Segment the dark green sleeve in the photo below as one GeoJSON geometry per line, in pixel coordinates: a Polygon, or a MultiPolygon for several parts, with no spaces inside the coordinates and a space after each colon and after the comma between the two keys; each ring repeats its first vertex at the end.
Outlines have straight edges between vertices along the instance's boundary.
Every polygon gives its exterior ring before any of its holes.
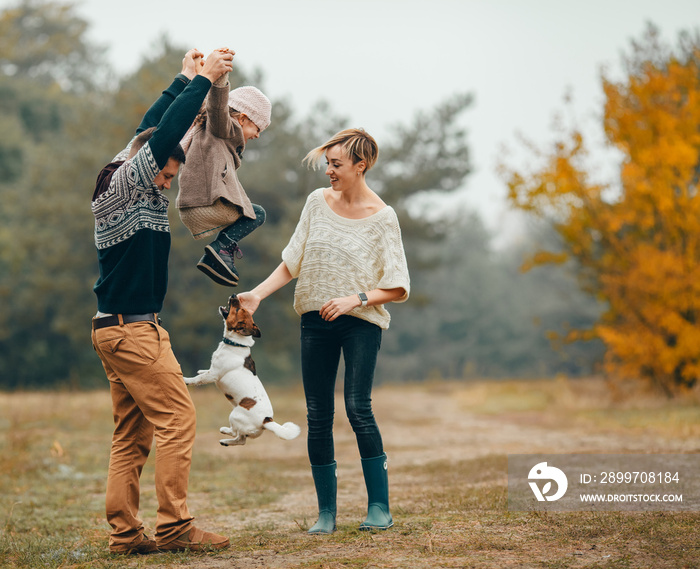
{"type": "Polygon", "coordinates": [[[198,74],[169,106],[163,115],[153,135],[149,141],[149,145],[158,166],[162,169],[166,164],[170,156],[193,122],[212,84],[209,80],[198,74]]]}
{"type": "Polygon", "coordinates": [[[191,81],[184,74],[178,74],[168,88],[162,92],[161,96],[154,102],[145,114],[141,122],[136,131],[136,135],[151,127],[157,126],[164,114],[172,103],[191,81]]]}

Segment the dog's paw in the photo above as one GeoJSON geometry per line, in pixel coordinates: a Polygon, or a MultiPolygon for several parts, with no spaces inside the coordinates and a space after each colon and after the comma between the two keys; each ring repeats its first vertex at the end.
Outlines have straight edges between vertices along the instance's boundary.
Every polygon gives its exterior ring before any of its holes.
{"type": "Polygon", "coordinates": [[[194,377],[184,378],[185,383],[188,385],[193,385],[198,386],[213,382],[214,381],[208,374],[209,370],[199,370],[198,375],[194,377]]]}
{"type": "Polygon", "coordinates": [[[234,436],[234,434],[231,428],[229,427],[221,427],[220,429],[220,433],[225,434],[230,436],[234,436]]]}
{"type": "Polygon", "coordinates": [[[232,439],[222,439],[219,441],[222,446],[229,446],[244,445],[246,442],[247,437],[245,436],[240,436],[240,437],[232,439]]]}

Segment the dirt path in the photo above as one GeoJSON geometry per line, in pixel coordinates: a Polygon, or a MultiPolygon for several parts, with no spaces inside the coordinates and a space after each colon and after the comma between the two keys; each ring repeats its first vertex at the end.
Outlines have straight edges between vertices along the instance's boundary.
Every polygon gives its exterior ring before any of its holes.
{"type": "MultiPolygon", "coordinates": [[[[478,415],[468,411],[469,392],[458,386],[432,388],[427,385],[410,387],[385,386],[375,390],[374,405],[389,458],[393,505],[400,507],[402,497],[413,486],[412,469],[433,463],[456,464],[466,460],[485,456],[530,453],[593,453],[680,452],[697,451],[697,441],[686,438],[677,440],[647,433],[623,434],[590,428],[552,426],[545,416],[514,414],[478,415]]],[[[308,470],[291,469],[283,474],[294,479],[293,491],[286,493],[282,500],[251,510],[234,512],[223,521],[233,535],[252,526],[266,526],[289,531],[289,538],[284,550],[276,553],[263,547],[256,551],[234,551],[232,556],[203,558],[192,566],[215,569],[234,566],[245,569],[264,567],[343,567],[347,565],[323,561],[339,557],[349,545],[307,536],[300,526],[313,523],[316,513],[315,493],[308,470]]],[[[359,456],[340,398],[337,403],[335,437],[339,481],[338,524],[354,524],[362,519],[365,494],[359,456]]],[[[306,448],[302,438],[289,443],[268,435],[234,451],[238,461],[261,461],[274,457],[284,463],[306,461],[306,448]]],[[[198,452],[219,452],[216,432],[198,439],[198,452]]],[[[303,407],[299,406],[287,419],[304,424],[303,407]]],[[[391,539],[391,532],[370,537],[374,541],[391,539]]],[[[196,510],[206,511],[206,504],[194,504],[196,510]]],[[[403,566],[393,558],[390,567],[403,566]]],[[[405,567],[415,566],[408,560],[405,567]]]]}

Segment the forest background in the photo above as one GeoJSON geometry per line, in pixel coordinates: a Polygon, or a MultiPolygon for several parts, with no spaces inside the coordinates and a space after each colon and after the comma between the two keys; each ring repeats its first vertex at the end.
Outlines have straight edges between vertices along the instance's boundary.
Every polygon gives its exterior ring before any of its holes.
{"type": "MultiPolygon", "coordinates": [[[[367,181],[399,214],[412,280],[411,302],[390,307],[394,319],[383,341],[378,380],[413,381],[429,378],[584,376],[596,373],[650,380],[669,392],[695,385],[700,354],[696,317],[699,294],[693,282],[700,232],[690,219],[697,202],[700,143],[700,62],[698,34],[682,34],[675,49],[662,45],[652,25],[626,55],[626,77],[618,83],[604,80],[608,106],[601,112],[609,143],[623,155],[618,177],[607,184],[589,181],[583,137],[575,127],[563,126],[548,149],[534,150],[526,171],[504,163],[501,171],[513,205],[530,216],[529,234],[517,244],[494,250],[489,232],[476,214],[463,208],[437,219],[431,214],[430,197],[456,192],[472,172],[468,135],[458,120],[473,102],[471,93],[456,93],[393,128],[367,181]],[[636,135],[616,136],[625,116],[642,126],[636,135]],[[681,161],[670,161],[671,178],[658,179],[659,163],[678,155],[681,161]],[[651,283],[658,286],[630,294],[629,283],[651,283]],[[633,202],[640,217],[620,215],[633,202]],[[633,86],[648,87],[648,106],[633,86]],[[643,359],[643,352],[664,364],[656,368],[643,359]],[[666,251],[662,259],[651,252],[666,251]]],[[[0,12],[0,298],[0,388],[95,387],[105,383],[101,366],[89,343],[89,323],[96,310],[92,287],[98,275],[90,200],[97,172],[127,143],[144,112],[179,69],[186,47],[163,38],[160,52],[144,60],[139,70],[115,80],[101,48],[87,40],[87,24],[69,3],[24,1],[0,12]]],[[[267,223],[242,243],[241,291],[254,286],[276,266],[309,192],[326,184],[324,173],[305,170],[300,161],[309,149],[349,124],[330,103],[321,103],[302,117],[287,102],[273,100],[275,118],[270,128],[247,149],[239,177],[251,197],[267,209],[267,223]]],[[[172,247],[169,290],[162,316],[186,376],[206,365],[222,333],[217,310],[231,291],[213,284],[193,267],[202,252],[171,208],[172,247]]],[[[256,364],[266,382],[284,382],[298,377],[298,318],[293,311],[291,285],[266,301],[255,317],[263,333],[255,348],[256,364]]],[[[264,76],[246,76],[236,67],[231,83],[264,85],[264,76]]]]}

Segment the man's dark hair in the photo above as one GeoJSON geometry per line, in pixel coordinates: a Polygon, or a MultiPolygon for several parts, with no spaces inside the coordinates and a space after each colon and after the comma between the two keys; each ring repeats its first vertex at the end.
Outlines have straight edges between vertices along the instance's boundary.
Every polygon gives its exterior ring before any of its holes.
{"type": "MultiPolygon", "coordinates": [[[[133,141],[130,149],[129,158],[133,157],[153,135],[156,130],[156,127],[150,127],[137,135],[133,141]]],[[[184,150],[178,143],[172,151],[169,157],[175,160],[181,164],[184,164],[186,159],[184,150]]]]}
{"type": "Polygon", "coordinates": [[[171,153],[169,157],[177,161],[181,164],[185,164],[186,156],[184,150],[180,144],[178,143],[171,153]]]}

